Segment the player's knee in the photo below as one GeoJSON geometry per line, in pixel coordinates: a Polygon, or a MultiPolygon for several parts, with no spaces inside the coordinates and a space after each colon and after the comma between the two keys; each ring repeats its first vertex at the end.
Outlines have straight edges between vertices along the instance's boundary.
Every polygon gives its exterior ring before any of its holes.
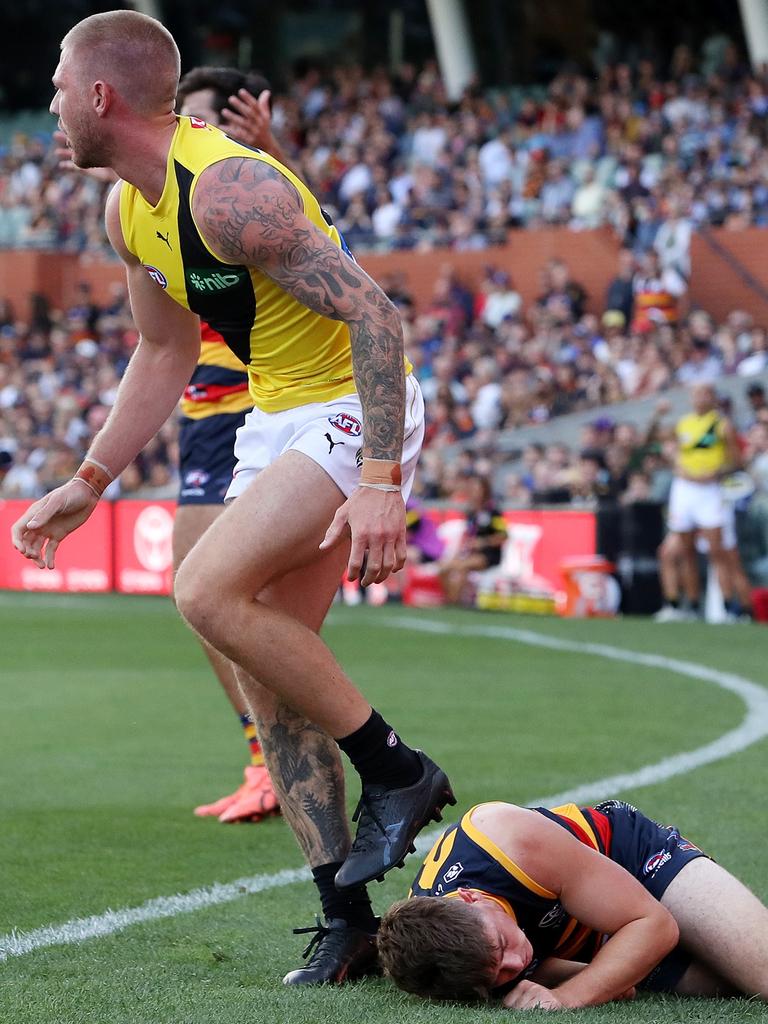
{"type": "Polygon", "coordinates": [[[204,638],[208,639],[216,619],[220,605],[214,583],[200,567],[194,565],[194,560],[187,558],[177,572],[174,583],[174,597],[177,609],[188,625],[204,638]]]}

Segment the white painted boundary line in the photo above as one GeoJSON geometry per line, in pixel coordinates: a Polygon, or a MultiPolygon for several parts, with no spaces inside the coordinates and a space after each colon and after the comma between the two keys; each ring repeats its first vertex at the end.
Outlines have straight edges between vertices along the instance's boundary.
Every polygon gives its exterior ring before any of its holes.
{"type": "Polygon", "coordinates": [[[509,641],[565,652],[590,655],[640,666],[659,669],[710,683],[740,697],[748,711],[739,726],[710,743],[693,750],[674,755],[632,772],[610,776],[560,793],[526,801],[527,804],[554,804],[571,801],[578,803],[609,798],[626,789],[652,785],[733,755],[768,736],[768,690],[747,678],[699,664],[655,654],[633,651],[607,645],[580,642],[513,627],[486,625],[460,626],[427,619],[411,619],[404,616],[383,617],[380,624],[390,628],[444,635],[476,636],[509,641]]]}
{"type": "MultiPolygon", "coordinates": [[[[467,626],[448,624],[433,620],[382,616],[378,623],[385,627],[443,635],[479,636],[567,652],[591,655],[667,671],[710,683],[741,697],[747,712],[741,724],[712,742],[694,750],[671,756],[633,772],[606,777],[560,793],[526,801],[529,805],[595,801],[617,795],[623,790],[655,784],[738,753],[768,735],[768,691],[748,679],[691,662],[599,644],[583,643],[514,627],[485,625],[467,626]]],[[[311,877],[307,867],[242,878],[226,884],[217,884],[177,895],[152,899],[136,907],[116,910],[26,932],[14,932],[0,937],[0,962],[55,945],[75,944],[116,933],[132,925],[188,913],[307,880],[311,877]]],[[[427,850],[440,831],[434,830],[421,836],[416,848],[427,850]]]]}
{"type": "Polygon", "coordinates": [[[311,879],[309,868],[284,870],[270,875],[266,874],[238,879],[226,884],[218,883],[182,894],[152,899],[136,907],[107,911],[99,915],[71,920],[61,925],[47,926],[27,932],[13,932],[0,938],[0,962],[13,957],[21,956],[47,946],[80,943],[89,939],[107,936],[135,924],[174,916],[233,901],[245,896],[311,879]]]}

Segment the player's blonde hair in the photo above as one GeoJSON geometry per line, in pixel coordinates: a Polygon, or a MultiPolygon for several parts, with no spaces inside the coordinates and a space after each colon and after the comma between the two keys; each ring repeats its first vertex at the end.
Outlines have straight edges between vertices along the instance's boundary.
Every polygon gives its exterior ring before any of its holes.
{"type": "Polygon", "coordinates": [[[173,110],[180,72],[180,54],[171,33],[157,20],[135,11],[119,10],[92,15],[77,23],[63,38],[60,49],[70,51],[78,73],[93,80],[102,79],[110,84],[133,109],[142,114],[154,114],[173,110]]]}
{"type": "Polygon", "coordinates": [[[394,903],[382,919],[377,939],[379,958],[384,970],[401,989],[423,997],[454,1000],[488,999],[493,978],[493,961],[489,940],[479,916],[461,900],[432,897],[415,897],[394,903]]]}

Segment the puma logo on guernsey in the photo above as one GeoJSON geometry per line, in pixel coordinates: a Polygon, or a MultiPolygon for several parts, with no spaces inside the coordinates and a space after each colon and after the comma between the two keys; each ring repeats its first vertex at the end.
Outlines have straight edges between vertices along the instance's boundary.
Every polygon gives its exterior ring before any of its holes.
{"type": "Polygon", "coordinates": [[[168,247],[170,251],[172,251],[172,247],[169,240],[169,231],[164,236],[158,229],[156,232],[156,237],[160,240],[164,241],[168,247]]]}
{"type": "Polygon", "coordinates": [[[224,272],[207,270],[187,269],[186,274],[188,284],[195,290],[202,293],[219,292],[232,288],[240,284],[246,275],[246,271],[224,272]]]}

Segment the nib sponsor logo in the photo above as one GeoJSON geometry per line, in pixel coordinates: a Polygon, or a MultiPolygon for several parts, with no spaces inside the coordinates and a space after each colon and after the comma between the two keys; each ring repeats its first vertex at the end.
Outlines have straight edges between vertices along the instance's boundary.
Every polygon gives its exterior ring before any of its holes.
{"type": "Polygon", "coordinates": [[[222,272],[209,270],[189,269],[186,274],[188,284],[191,288],[200,293],[221,292],[236,287],[244,280],[247,275],[245,271],[222,272]]]}

